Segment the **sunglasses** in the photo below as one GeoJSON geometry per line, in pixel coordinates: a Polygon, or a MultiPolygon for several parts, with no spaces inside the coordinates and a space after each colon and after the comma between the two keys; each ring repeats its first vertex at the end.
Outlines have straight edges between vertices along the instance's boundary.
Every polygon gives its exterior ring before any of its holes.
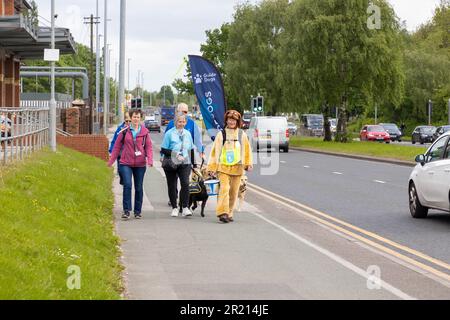
{"type": "Polygon", "coordinates": [[[133,121],[129,120],[125,120],[125,123],[131,123],[133,121]]]}

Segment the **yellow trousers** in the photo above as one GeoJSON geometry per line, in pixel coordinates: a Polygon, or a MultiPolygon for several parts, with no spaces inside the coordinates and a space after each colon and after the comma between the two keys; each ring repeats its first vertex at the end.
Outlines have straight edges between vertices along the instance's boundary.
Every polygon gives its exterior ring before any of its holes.
{"type": "Polygon", "coordinates": [[[241,176],[234,176],[219,172],[220,188],[218,199],[218,203],[216,211],[218,217],[219,216],[225,214],[229,214],[229,217],[233,217],[234,211],[238,198],[241,180],[241,176]]]}

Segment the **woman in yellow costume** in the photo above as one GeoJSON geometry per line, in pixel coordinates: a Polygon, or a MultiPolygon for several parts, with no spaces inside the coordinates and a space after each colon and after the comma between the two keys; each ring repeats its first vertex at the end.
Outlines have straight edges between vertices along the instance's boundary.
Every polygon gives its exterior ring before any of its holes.
{"type": "Polygon", "coordinates": [[[248,138],[245,132],[241,129],[242,119],[241,114],[234,110],[226,111],[225,118],[225,129],[217,134],[210,156],[207,170],[214,175],[218,175],[220,182],[220,188],[216,212],[220,222],[225,223],[233,222],[234,211],[238,198],[241,178],[245,173],[245,171],[253,171],[253,162],[251,146],[248,138]]]}

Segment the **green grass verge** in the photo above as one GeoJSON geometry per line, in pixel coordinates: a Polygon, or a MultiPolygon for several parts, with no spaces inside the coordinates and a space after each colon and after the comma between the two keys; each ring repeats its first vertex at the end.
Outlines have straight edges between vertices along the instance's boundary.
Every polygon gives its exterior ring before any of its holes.
{"type": "Polygon", "coordinates": [[[55,300],[101,300],[120,299],[122,284],[120,274],[122,270],[119,261],[119,239],[114,235],[112,182],[113,174],[103,161],[59,146],[56,155],[47,150],[37,153],[21,164],[0,169],[0,299],[55,300]],[[70,266],[78,266],[81,272],[81,290],[69,290],[66,283],[71,275],[67,273],[70,266]]]}
{"type": "Polygon", "coordinates": [[[354,142],[343,144],[344,143],[329,142],[325,142],[320,138],[292,137],[289,144],[294,147],[300,147],[325,151],[374,157],[408,161],[414,162],[416,156],[422,153],[422,154],[426,152],[426,148],[414,147],[398,145],[394,143],[389,145],[384,143],[370,142],[354,142]]]}

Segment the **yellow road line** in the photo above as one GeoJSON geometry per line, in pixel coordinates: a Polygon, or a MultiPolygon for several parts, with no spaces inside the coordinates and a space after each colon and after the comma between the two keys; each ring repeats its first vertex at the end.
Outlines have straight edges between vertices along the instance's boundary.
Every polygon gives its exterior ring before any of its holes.
{"type": "Polygon", "coordinates": [[[402,260],[450,282],[450,275],[442,272],[415,260],[404,255],[348,230],[321,218],[316,216],[317,215],[335,222],[385,243],[428,261],[434,264],[450,270],[450,265],[444,262],[428,256],[420,252],[399,244],[373,233],[350,224],[326,214],[274,193],[265,189],[249,183],[250,190],[276,201],[281,204],[294,210],[310,218],[349,236],[402,260]],[[313,214],[303,211],[305,210],[313,212],[313,214]],[[305,209],[303,210],[299,209],[298,207],[305,209]]]}

